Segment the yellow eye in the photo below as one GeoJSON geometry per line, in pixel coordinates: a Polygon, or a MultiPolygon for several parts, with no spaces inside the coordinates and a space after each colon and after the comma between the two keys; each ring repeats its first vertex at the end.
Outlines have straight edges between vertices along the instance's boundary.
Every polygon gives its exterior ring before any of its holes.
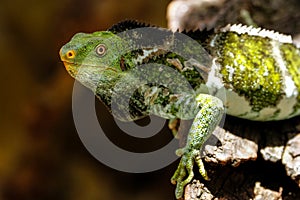
{"type": "Polygon", "coordinates": [[[66,55],[68,59],[71,59],[75,57],[75,51],[73,50],[69,50],[66,55]]]}
{"type": "Polygon", "coordinates": [[[97,55],[101,57],[105,55],[106,51],[106,46],[103,44],[101,44],[96,47],[96,51],[97,55]]]}

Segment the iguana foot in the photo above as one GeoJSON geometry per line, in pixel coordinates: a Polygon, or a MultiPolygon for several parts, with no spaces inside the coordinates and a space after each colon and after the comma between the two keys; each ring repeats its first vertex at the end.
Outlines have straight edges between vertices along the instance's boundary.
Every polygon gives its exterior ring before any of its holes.
{"type": "Polygon", "coordinates": [[[172,184],[177,184],[176,186],[175,195],[177,199],[181,198],[183,195],[184,188],[193,178],[194,177],[193,166],[195,161],[198,167],[199,167],[199,171],[202,176],[205,180],[209,180],[203,163],[200,156],[200,150],[187,150],[183,148],[176,151],[176,154],[180,156],[181,155],[183,156],[182,157],[179,164],[177,169],[171,179],[172,184]]]}

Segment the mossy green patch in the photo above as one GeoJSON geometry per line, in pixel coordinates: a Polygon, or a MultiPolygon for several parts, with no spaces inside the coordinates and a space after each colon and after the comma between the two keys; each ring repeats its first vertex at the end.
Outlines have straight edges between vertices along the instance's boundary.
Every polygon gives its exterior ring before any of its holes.
{"type": "Polygon", "coordinates": [[[216,42],[218,43],[217,48],[217,53],[218,61],[221,65],[221,72],[226,87],[231,89],[240,95],[245,97],[249,101],[253,111],[259,111],[265,107],[276,106],[278,102],[281,98],[283,93],[282,88],[282,76],[279,68],[273,55],[273,48],[270,39],[244,34],[239,35],[238,33],[230,32],[224,32],[226,33],[221,33],[216,42]]]}
{"type": "Polygon", "coordinates": [[[298,90],[298,95],[297,99],[298,103],[295,106],[295,110],[300,109],[300,50],[296,48],[293,44],[283,44],[280,49],[281,49],[282,55],[284,57],[287,67],[288,71],[298,90]]]}

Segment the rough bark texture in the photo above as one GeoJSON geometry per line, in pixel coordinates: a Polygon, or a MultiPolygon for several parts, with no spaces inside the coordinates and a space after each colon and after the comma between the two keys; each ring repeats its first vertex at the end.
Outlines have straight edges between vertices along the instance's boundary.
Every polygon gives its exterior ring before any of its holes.
{"type": "Polygon", "coordinates": [[[299,11],[300,5],[300,1],[296,0],[173,0],[168,7],[167,16],[169,29],[170,28],[174,30],[180,29],[179,30],[191,29],[216,28],[224,26],[228,24],[240,23],[245,24],[254,24],[264,28],[276,30],[284,33],[291,34],[300,33],[300,20],[299,22],[300,15],[299,11]]]}
{"type": "Polygon", "coordinates": [[[295,199],[300,198],[300,192],[299,188],[300,184],[299,158],[300,152],[300,117],[288,120],[277,122],[254,122],[227,116],[224,128],[218,127],[213,134],[213,136],[208,140],[203,152],[206,165],[211,181],[204,181],[199,175],[195,178],[194,182],[188,185],[185,190],[185,200],[195,199],[212,199],[214,198],[223,199],[295,199]]]}
{"type": "MultiPolygon", "coordinates": [[[[282,121],[274,122],[255,122],[227,116],[223,128],[218,127],[208,141],[203,151],[204,159],[211,181],[204,181],[200,176],[196,176],[194,181],[185,188],[184,200],[221,199],[237,199],[241,200],[246,199],[267,199],[300,199],[300,117],[282,121]]],[[[195,1],[189,0],[178,0],[173,2],[169,5],[168,12],[169,28],[174,30],[199,29],[225,26],[229,23],[238,23],[258,25],[268,29],[273,29],[285,33],[296,35],[300,32],[300,15],[299,13],[300,5],[299,1],[291,0],[265,0],[261,1],[255,0],[214,0],[210,1],[200,0],[195,1]]],[[[188,130],[189,122],[185,122],[180,126],[179,133],[180,138],[182,138],[182,134],[188,130]]]]}

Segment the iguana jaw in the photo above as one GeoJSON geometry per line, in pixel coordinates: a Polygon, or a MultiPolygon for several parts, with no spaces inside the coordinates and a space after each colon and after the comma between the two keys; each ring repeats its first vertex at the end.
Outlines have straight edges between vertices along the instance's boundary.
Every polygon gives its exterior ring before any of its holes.
{"type": "Polygon", "coordinates": [[[117,73],[117,70],[111,67],[103,66],[89,65],[83,64],[79,64],[67,61],[66,61],[62,59],[63,62],[66,69],[70,74],[73,77],[75,77],[78,73],[82,67],[87,68],[92,68],[97,69],[98,72],[101,73],[101,71],[108,70],[110,70],[117,73]]]}

